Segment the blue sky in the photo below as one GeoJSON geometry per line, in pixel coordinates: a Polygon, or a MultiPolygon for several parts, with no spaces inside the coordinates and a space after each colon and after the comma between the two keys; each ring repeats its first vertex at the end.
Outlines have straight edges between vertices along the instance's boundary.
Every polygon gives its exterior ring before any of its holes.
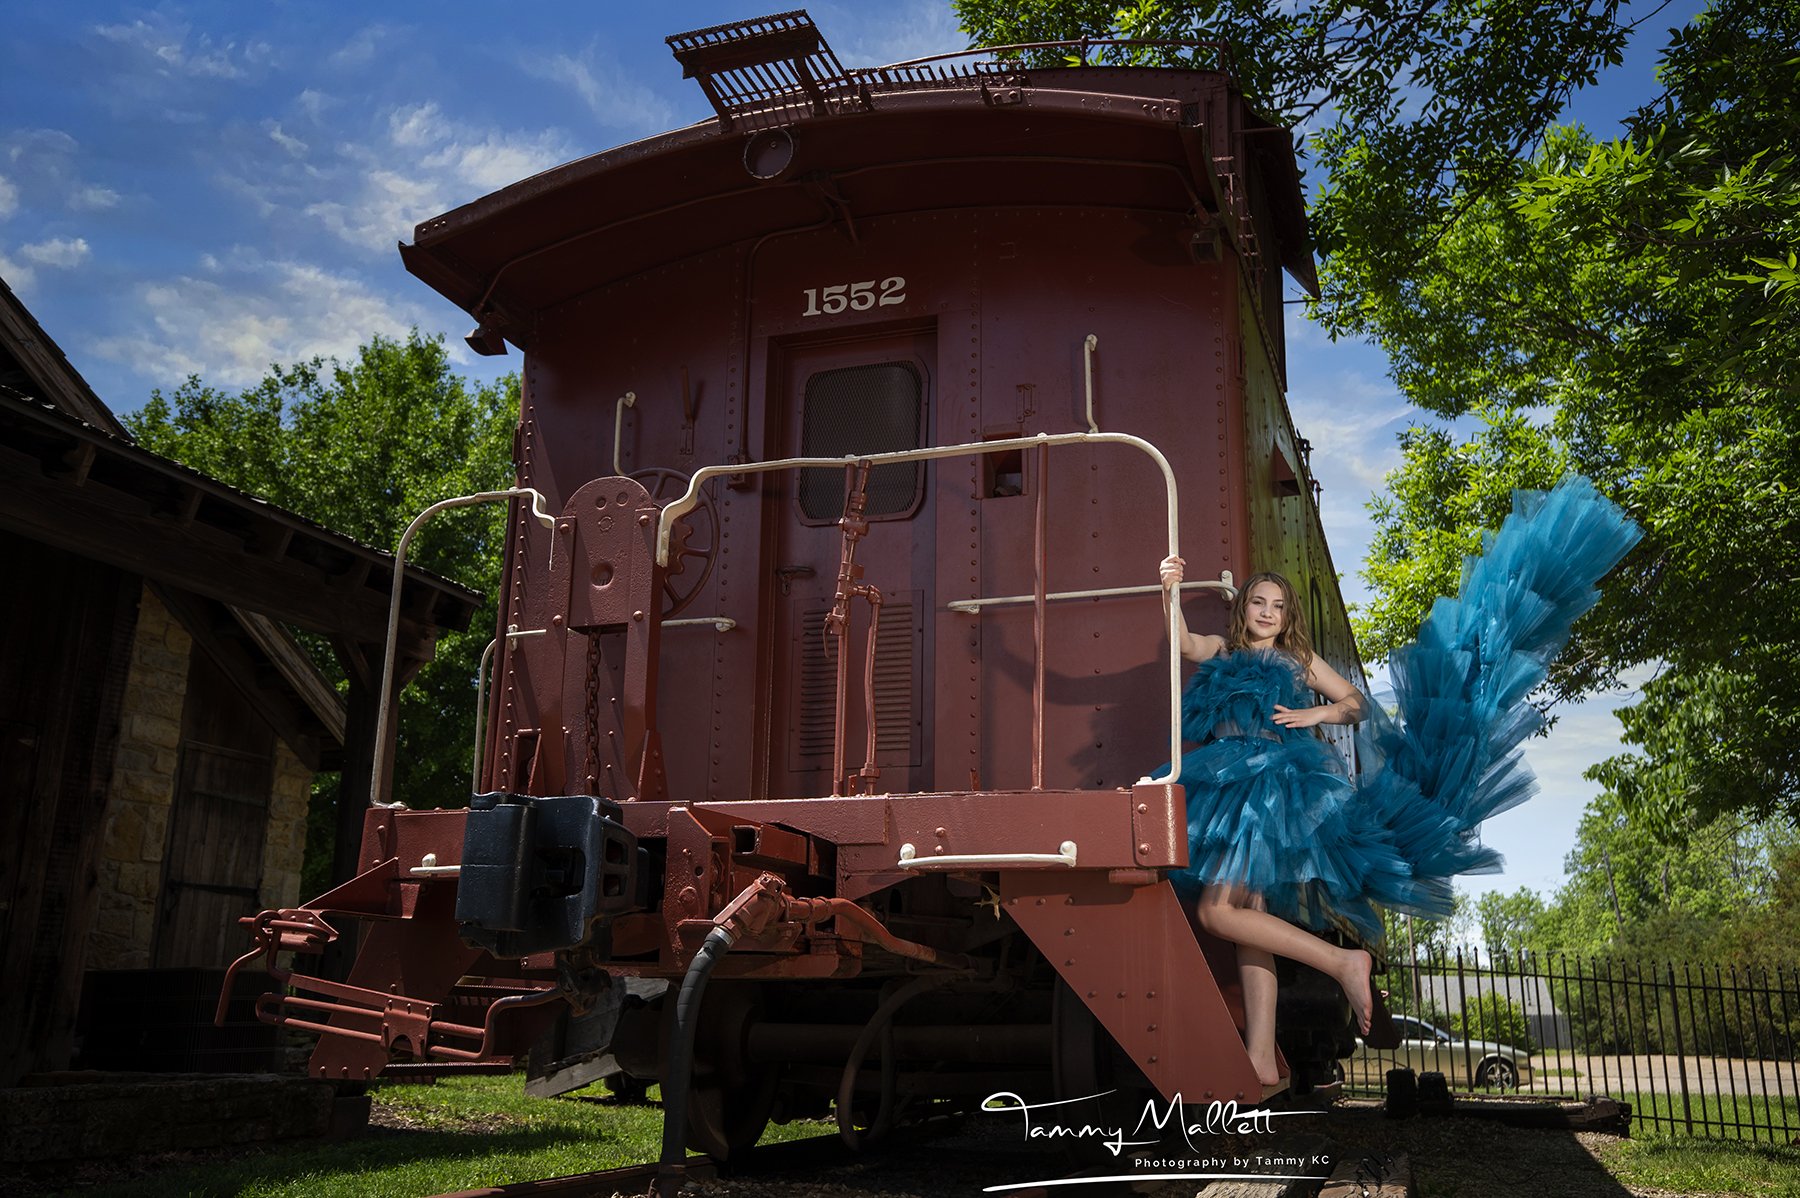
{"type": "MultiPolygon", "coordinates": [[[[662,44],[667,34],[757,14],[744,0],[640,4],[298,3],[270,0],[141,5],[12,0],[0,68],[0,271],[103,399],[123,413],[194,372],[217,386],[251,384],[274,362],[350,353],[372,333],[445,332],[464,372],[487,378],[517,367],[519,358],[479,359],[461,350],[469,319],[403,272],[395,247],[418,221],[554,164],[707,117],[710,109],[662,44]]],[[[1324,488],[1324,521],[1352,603],[1366,594],[1355,574],[1371,534],[1365,503],[1397,460],[1395,434],[1423,417],[1396,393],[1378,349],[1326,339],[1290,307],[1291,406],[1324,488]]],[[[1529,748],[1544,793],[1521,809],[1490,823],[1487,838],[1510,859],[1506,875],[1469,881],[1466,890],[1555,889],[1583,807],[1595,792],[1580,771],[1617,749],[1613,702],[1567,710],[1552,735],[1529,748]]],[[[810,3],[808,9],[847,66],[874,65],[963,46],[947,0],[810,3]]],[[[1625,65],[1578,99],[1573,114],[1597,134],[1612,135],[1620,116],[1655,93],[1651,71],[1666,30],[1693,10],[1691,0],[1649,16],[1625,65]]]]}

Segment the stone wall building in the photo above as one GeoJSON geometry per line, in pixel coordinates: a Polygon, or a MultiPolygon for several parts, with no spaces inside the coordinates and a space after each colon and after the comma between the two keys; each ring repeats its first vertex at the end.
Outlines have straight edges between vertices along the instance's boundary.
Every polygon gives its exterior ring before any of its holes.
{"type": "MultiPolygon", "coordinates": [[[[124,710],[98,859],[99,904],[88,943],[86,965],[92,971],[223,964],[193,932],[177,943],[165,934],[159,947],[159,914],[172,914],[175,906],[164,898],[183,748],[183,722],[195,639],[161,602],[152,588],[146,587],[141,601],[123,703],[124,710]]],[[[306,838],[307,811],[315,771],[283,740],[276,736],[256,867],[255,895],[242,895],[251,910],[298,905],[306,838]]],[[[219,929],[235,933],[235,924],[219,929]]]]}
{"type": "MultiPolygon", "coordinates": [[[[341,770],[345,794],[368,795],[382,655],[393,575],[393,558],[138,447],[0,280],[0,552],[9,585],[0,589],[0,977],[0,1088],[29,1073],[66,1068],[75,1057],[77,1012],[109,1000],[96,1026],[131,1055],[130,1021],[146,1010],[155,974],[221,969],[248,946],[238,917],[298,902],[312,780],[319,771],[341,770]],[[288,630],[290,625],[326,637],[349,676],[347,697],[328,684],[288,630]]],[[[429,657],[439,628],[466,626],[479,596],[421,571],[408,571],[402,585],[397,668],[403,678],[429,657]]],[[[347,870],[352,858],[339,843],[335,859],[347,870]]],[[[360,803],[343,821],[360,827],[360,803]]]]}

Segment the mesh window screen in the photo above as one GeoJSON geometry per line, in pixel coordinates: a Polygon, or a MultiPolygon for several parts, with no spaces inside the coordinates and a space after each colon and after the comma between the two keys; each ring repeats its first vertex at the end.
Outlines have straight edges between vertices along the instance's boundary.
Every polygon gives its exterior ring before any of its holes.
{"type": "MultiPolygon", "coordinates": [[[[867,455],[920,448],[922,387],[919,373],[907,362],[890,362],[821,371],[810,376],[804,390],[801,456],[867,455]]],[[[915,507],[923,476],[923,463],[893,463],[874,468],[869,475],[866,515],[872,517],[906,514],[915,507]]],[[[803,513],[811,520],[835,520],[842,514],[845,497],[842,468],[813,468],[801,472],[799,498],[803,513]]]]}

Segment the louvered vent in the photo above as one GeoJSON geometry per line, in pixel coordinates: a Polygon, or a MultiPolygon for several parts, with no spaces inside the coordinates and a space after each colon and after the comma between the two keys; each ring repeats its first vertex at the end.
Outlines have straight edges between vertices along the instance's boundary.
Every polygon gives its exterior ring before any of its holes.
{"type": "MultiPolygon", "coordinates": [[[[921,717],[918,691],[920,638],[914,600],[890,598],[884,605],[877,637],[875,688],[878,766],[915,766],[920,764],[918,728],[921,717]]],[[[794,769],[828,768],[832,759],[836,686],[836,639],[823,635],[827,607],[805,612],[800,655],[799,708],[794,745],[794,769]]],[[[863,705],[863,658],[859,650],[850,664],[850,710],[856,713],[863,705]]],[[[854,730],[845,744],[848,767],[859,767],[863,759],[864,741],[854,730]]],[[[855,613],[866,620],[866,608],[858,603],[855,613]]],[[[853,719],[853,730],[861,724],[853,719]]]]}

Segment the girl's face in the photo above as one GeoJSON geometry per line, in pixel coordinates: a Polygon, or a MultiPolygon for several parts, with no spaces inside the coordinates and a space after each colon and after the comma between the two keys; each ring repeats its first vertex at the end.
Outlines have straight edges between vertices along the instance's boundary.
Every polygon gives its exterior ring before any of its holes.
{"type": "Polygon", "coordinates": [[[1286,602],[1281,589],[1274,581],[1263,580],[1252,587],[1246,599],[1245,607],[1246,633],[1251,642],[1259,644],[1273,642],[1287,624],[1286,602]]]}

